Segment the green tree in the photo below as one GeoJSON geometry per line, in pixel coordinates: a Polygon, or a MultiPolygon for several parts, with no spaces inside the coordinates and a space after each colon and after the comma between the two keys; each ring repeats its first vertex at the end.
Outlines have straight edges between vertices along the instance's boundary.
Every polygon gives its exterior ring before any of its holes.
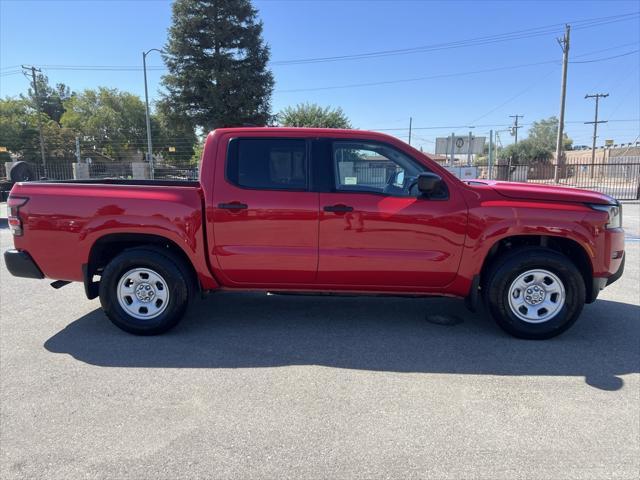
{"type": "Polygon", "coordinates": [[[9,151],[18,154],[22,154],[26,146],[34,144],[38,140],[37,117],[30,107],[29,101],[23,98],[16,99],[8,97],[0,100],[0,146],[7,148],[9,151]]]}
{"type": "Polygon", "coordinates": [[[294,107],[288,107],[283,110],[277,115],[277,119],[281,125],[292,127],[308,127],[331,128],[342,128],[347,129],[352,128],[349,120],[341,108],[322,107],[316,104],[306,104],[299,104],[294,107]]]}
{"type": "MultiPolygon", "coordinates": [[[[533,122],[528,132],[528,140],[533,144],[540,148],[554,152],[556,147],[559,123],[558,119],[554,116],[534,122],[533,122]]],[[[573,141],[564,132],[564,149],[570,149],[573,141]]]]}
{"type": "MultiPolygon", "coordinates": [[[[511,163],[513,165],[532,165],[538,162],[548,162],[552,157],[556,147],[559,120],[555,117],[548,118],[533,122],[528,132],[528,137],[516,144],[509,145],[498,152],[498,159],[503,164],[511,163]]],[[[573,141],[564,133],[564,149],[570,149],[573,141]]]]}
{"type": "Polygon", "coordinates": [[[552,150],[541,145],[529,138],[519,142],[519,143],[509,145],[498,152],[498,159],[505,163],[509,162],[513,165],[521,165],[528,164],[530,165],[536,162],[547,162],[552,156],[552,150]]]}
{"type": "MultiPolygon", "coordinates": [[[[36,77],[36,84],[38,88],[39,102],[40,110],[56,123],[60,123],[60,119],[64,113],[64,102],[70,98],[72,94],[68,86],[62,83],[58,83],[53,87],[49,85],[49,81],[47,76],[39,73],[36,77]]],[[[28,90],[26,98],[30,99],[34,107],[36,106],[35,92],[31,86],[28,90]]]]}
{"type": "Polygon", "coordinates": [[[99,87],[96,91],[89,89],[70,97],[64,104],[66,110],[61,119],[62,126],[72,130],[83,136],[83,140],[92,144],[106,154],[118,157],[126,151],[136,149],[144,151],[146,143],[145,106],[138,96],[129,93],[103,87],[99,87]]]}
{"type": "Polygon", "coordinates": [[[163,57],[170,72],[163,77],[163,84],[167,91],[162,100],[173,112],[180,112],[190,121],[192,126],[206,130],[227,126],[237,126],[245,124],[266,125],[270,119],[270,99],[274,83],[272,73],[267,69],[270,53],[262,38],[263,23],[258,20],[256,11],[249,0],[176,0],[173,5],[172,24],[163,57]]]}
{"type": "MultiPolygon", "coordinates": [[[[38,114],[33,106],[31,101],[26,98],[7,98],[0,100],[0,146],[6,147],[11,153],[17,155],[19,159],[37,163],[41,163],[38,127],[38,114]]],[[[48,162],[63,161],[73,159],[75,133],[73,131],[63,128],[44,113],[39,113],[42,123],[43,135],[45,139],[45,151],[48,162]]]]}

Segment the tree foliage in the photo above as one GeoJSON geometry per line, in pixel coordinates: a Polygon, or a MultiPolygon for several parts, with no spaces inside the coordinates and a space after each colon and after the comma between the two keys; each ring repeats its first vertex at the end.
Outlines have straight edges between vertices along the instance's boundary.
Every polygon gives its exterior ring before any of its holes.
{"type": "Polygon", "coordinates": [[[552,156],[552,152],[551,150],[540,145],[530,139],[525,139],[516,144],[509,145],[498,152],[498,159],[505,162],[510,161],[512,165],[516,165],[531,164],[537,162],[548,162],[552,156]]]}
{"type": "MultiPolygon", "coordinates": [[[[36,76],[36,83],[38,91],[38,97],[40,111],[45,114],[56,123],[60,123],[61,118],[64,113],[64,102],[70,98],[72,94],[69,87],[62,83],[58,83],[53,87],[49,85],[49,81],[47,76],[41,73],[36,76]]],[[[34,89],[30,86],[27,92],[27,97],[35,108],[36,104],[36,98],[34,89]]]]}
{"type": "MultiPolygon", "coordinates": [[[[62,106],[63,115],[56,121],[43,110],[40,115],[45,143],[45,153],[48,162],[62,161],[75,162],[75,139],[79,136],[83,150],[95,151],[118,160],[131,159],[133,154],[139,155],[147,149],[145,106],[139,97],[130,93],[102,87],[68,95],[62,106]]],[[[38,114],[31,99],[24,95],[17,98],[0,99],[0,144],[19,159],[41,163],[38,127],[38,114]]],[[[191,125],[178,118],[174,118],[160,110],[151,115],[151,129],[154,155],[161,154],[167,163],[176,164],[191,160],[198,142],[191,125]]],[[[5,154],[4,161],[10,159],[5,154]]]]}
{"type": "Polygon", "coordinates": [[[297,127],[341,128],[346,129],[352,128],[351,124],[348,118],[341,108],[322,107],[316,104],[304,103],[306,104],[299,104],[294,107],[288,107],[283,110],[277,115],[277,120],[282,126],[297,127]]]}
{"type": "MultiPolygon", "coordinates": [[[[533,122],[528,132],[528,140],[538,147],[548,150],[552,152],[556,150],[556,146],[559,124],[559,120],[554,116],[534,122],[533,122]]],[[[572,140],[568,137],[566,133],[563,133],[564,141],[564,148],[567,149],[572,145],[572,140]]]]}
{"type": "Polygon", "coordinates": [[[145,119],[145,106],[139,97],[129,93],[103,87],[96,90],[88,89],[70,98],[65,104],[66,110],[61,119],[62,126],[73,130],[83,136],[85,140],[91,143],[108,154],[116,157],[130,146],[143,147],[146,140],[145,119]]]}
{"type": "Polygon", "coordinates": [[[44,113],[37,113],[30,100],[23,98],[5,98],[0,101],[0,146],[6,147],[9,151],[19,156],[19,159],[40,163],[41,159],[38,126],[38,114],[40,116],[48,161],[61,161],[73,158],[74,142],[74,133],[63,128],[44,113]]]}
{"type": "Polygon", "coordinates": [[[32,144],[37,138],[38,133],[37,126],[37,119],[35,112],[31,111],[28,100],[23,99],[8,98],[0,100],[0,146],[6,147],[9,151],[16,152],[22,152],[26,146],[32,144]]]}
{"type": "Polygon", "coordinates": [[[162,100],[166,105],[163,109],[180,113],[195,127],[208,130],[220,127],[249,124],[264,125],[270,121],[270,99],[274,83],[272,74],[267,67],[270,53],[262,38],[263,23],[258,20],[256,11],[249,0],[176,0],[173,5],[173,21],[163,56],[169,71],[163,78],[163,84],[167,91],[162,100]]]}
{"type": "MultiPolygon", "coordinates": [[[[528,137],[516,144],[509,145],[498,152],[498,158],[505,163],[509,161],[513,164],[527,164],[531,165],[537,162],[548,162],[553,156],[556,146],[559,122],[556,117],[550,117],[548,118],[533,122],[528,132],[528,137]]],[[[564,148],[567,149],[571,148],[572,140],[564,133],[564,148]]]]}

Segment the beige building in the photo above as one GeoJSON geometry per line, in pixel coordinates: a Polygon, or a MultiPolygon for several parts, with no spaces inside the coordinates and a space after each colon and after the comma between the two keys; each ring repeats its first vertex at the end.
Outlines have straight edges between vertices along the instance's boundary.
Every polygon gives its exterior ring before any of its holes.
{"type": "MultiPolygon", "coordinates": [[[[640,145],[635,146],[617,147],[605,147],[597,148],[595,154],[595,163],[610,163],[612,158],[621,157],[627,157],[640,156],[640,145]]],[[[592,155],[592,149],[582,149],[580,150],[574,150],[566,151],[565,154],[566,164],[582,164],[591,163],[592,155]]],[[[555,162],[555,154],[553,159],[555,162]]]]}

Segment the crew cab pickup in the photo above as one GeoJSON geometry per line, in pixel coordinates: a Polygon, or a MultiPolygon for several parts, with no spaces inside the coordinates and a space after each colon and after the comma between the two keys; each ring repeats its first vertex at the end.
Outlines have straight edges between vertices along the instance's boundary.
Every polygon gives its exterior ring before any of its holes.
{"type": "Polygon", "coordinates": [[[182,318],[190,299],[202,291],[243,290],[279,292],[463,297],[472,311],[482,299],[501,328],[516,336],[535,339],[549,338],[566,330],[579,316],[584,304],[595,301],[600,290],[620,277],[624,263],[624,233],[621,227],[621,204],[598,192],[533,184],[486,181],[461,181],[426,155],[391,136],[367,131],[268,127],[219,129],[208,134],[201,161],[199,182],[106,180],[100,181],[36,181],[15,184],[8,199],[10,227],[16,248],[5,252],[6,266],[14,276],[53,279],[55,288],[70,282],[83,282],[88,299],[99,297],[105,313],[119,327],[134,334],[159,334],[174,326],[182,318]]]}

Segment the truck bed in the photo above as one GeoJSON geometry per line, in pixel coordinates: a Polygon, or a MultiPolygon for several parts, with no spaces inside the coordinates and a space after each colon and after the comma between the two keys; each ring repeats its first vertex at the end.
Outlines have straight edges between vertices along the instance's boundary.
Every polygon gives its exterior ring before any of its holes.
{"type": "Polygon", "coordinates": [[[27,202],[19,208],[25,235],[15,237],[15,248],[33,252],[34,260],[47,278],[71,281],[84,281],[85,270],[90,261],[92,247],[108,237],[116,236],[124,241],[136,235],[151,239],[155,237],[168,240],[189,258],[203,283],[211,276],[207,265],[205,231],[203,227],[203,199],[199,182],[152,180],[129,180],[108,179],[100,180],[44,181],[16,183],[10,196],[28,198],[27,202]]]}

